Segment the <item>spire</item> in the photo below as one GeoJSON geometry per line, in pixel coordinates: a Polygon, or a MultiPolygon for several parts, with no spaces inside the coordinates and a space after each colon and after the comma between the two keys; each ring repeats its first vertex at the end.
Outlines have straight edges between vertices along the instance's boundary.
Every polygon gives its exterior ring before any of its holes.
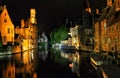
{"type": "Polygon", "coordinates": [[[90,4],[88,0],[84,0],[84,5],[83,3],[85,11],[91,13],[91,9],[90,4]]]}

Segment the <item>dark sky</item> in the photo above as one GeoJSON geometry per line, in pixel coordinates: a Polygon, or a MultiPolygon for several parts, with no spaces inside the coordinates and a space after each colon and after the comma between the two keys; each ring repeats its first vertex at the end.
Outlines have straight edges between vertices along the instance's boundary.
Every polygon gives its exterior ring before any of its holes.
{"type": "MultiPolygon", "coordinates": [[[[36,16],[38,21],[39,29],[41,32],[44,31],[50,31],[55,28],[59,26],[59,24],[61,24],[65,23],[65,19],[67,18],[73,20],[78,20],[76,19],[82,20],[81,16],[82,18],[83,2],[85,0],[0,0],[0,4],[4,5],[4,4],[6,5],[11,18],[13,22],[13,24],[19,23],[20,19],[24,18],[25,19],[29,17],[29,12],[30,8],[36,8],[37,14],[36,16]]],[[[99,8],[103,8],[106,0],[87,0],[89,1],[92,8],[94,7],[99,8]]]]}

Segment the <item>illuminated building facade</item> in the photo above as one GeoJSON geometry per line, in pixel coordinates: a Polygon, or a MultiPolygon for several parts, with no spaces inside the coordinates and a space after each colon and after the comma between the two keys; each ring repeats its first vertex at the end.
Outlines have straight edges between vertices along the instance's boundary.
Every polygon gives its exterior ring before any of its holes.
{"type": "Polygon", "coordinates": [[[79,26],[75,26],[74,29],[72,26],[70,29],[70,33],[72,42],[72,46],[75,46],[78,50],[79,46],[79,39],[78,32],[79,26]]]}
{"type": "Polygon", "coordinates": [[[25,19],[21,19],[21,26],[17,26],[15,29],[15,35],[18,37],[14,40],[17,42],[21,44],[22,45],[17,45],[20,47],[22,46],[22,51],[23,51],[34,48],[37,46],[37,27],[36,26],[37,22],[35,16],[36,12],[35,9],[30,9],[30,18],[26,20],[28,21],[23,20],[25,19]]]}
{"type": "Polygon", "coordinates": [[[4,45],[9,45],[7,44],[13,45],[14,41],[14,26],[11,20],[7,10],[6,6],[2,7],[1,5],[0,9],[0,13],[1,11],[0,16],[0,34],[2,41],[3,46],[4,45]]]}
{"type": "Polygon", "coordinates": [[[120,44],[120,25],[119,27],[120,23],[120,1],[118,0],[113,0],[115,1],[111,0],[107,0],[107,5],[103,10],[101,15],[98,20],[95,24],[95,46],[94,51],[97,52],[105,51],[106,52],[119,52],[120,50],[120,46],[119,48],[120,44]]]}

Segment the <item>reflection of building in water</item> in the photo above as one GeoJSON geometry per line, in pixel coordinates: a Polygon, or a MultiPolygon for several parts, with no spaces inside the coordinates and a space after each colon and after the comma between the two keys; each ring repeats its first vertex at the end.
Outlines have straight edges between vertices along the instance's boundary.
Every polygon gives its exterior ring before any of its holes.
{"type": "Polygon", "coordinates": [[[4,58],[6,59],[2,58],[0,58],[0,64],[1,62],[0,67],[0,78],[32,78],[30,77],[35,76],[35,78],[37,73],[35,73],[36,71],[37,63],[36,59],[37,55],[35,55],[36,50],[35,52],[35,50],[31,50],[30,51],[22,52],[24,53],[19,53],[12,55],[12,57],[7,58],[9,59],[4,58]]]}
{"type": "Polygon", "coordinates": [[[80,76],[79,72],[80,74],[79,70],[80,64],[79,65],[80,61],[80,56],[78,52],[74,53],[71,53],[67,52],[69,53],[61,52],[61,56],[65,58],[69,59],[70,63],[69,66],[71,68],[72,72],[76,73],[79,77],[80,76]]]}
{"type": "Polygon", "coordinates": [[[2,62],[4,61],[1,62],[0,69],[0,78],[15,78],[15,63],[13,61],[7,60],[9,61],[5,60],[7,61],[2,62]],[[1,67],[1,65],[2,65],[2,66],[1,67]]]}
{"type": "Polygon", "coordinates": [[[21,73],[23,78],[29,77],[28,78],[32,77],[34,72],[35,72],[37,66],[35,65],[37,65],[36,62],[35,53],[34,55],[35,51],[36,50],[31,50],[27,51],[21,54],[21,56],[15,58],[21,59],[22,60],[17,60],[18,66],[16,69],[17,72],[16,73],[18,77],[22,77],[20,75],[21,73]]]}
{"type": "Polygon", "coordinates": [[[45,32],[42,33],[42,37],[44,40],[46,50],[48,46],[48,39],[46,35],[45,36],[45,32]]]}

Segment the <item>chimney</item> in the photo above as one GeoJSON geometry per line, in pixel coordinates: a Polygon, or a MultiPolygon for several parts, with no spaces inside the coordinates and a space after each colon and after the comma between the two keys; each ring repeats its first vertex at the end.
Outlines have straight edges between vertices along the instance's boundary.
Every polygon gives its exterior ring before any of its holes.
{"type": "Polygon", "coordinates": [[[24,28],[25,22],[24,24],[24,19],[21,19],[21,28],[24,28]]]}

